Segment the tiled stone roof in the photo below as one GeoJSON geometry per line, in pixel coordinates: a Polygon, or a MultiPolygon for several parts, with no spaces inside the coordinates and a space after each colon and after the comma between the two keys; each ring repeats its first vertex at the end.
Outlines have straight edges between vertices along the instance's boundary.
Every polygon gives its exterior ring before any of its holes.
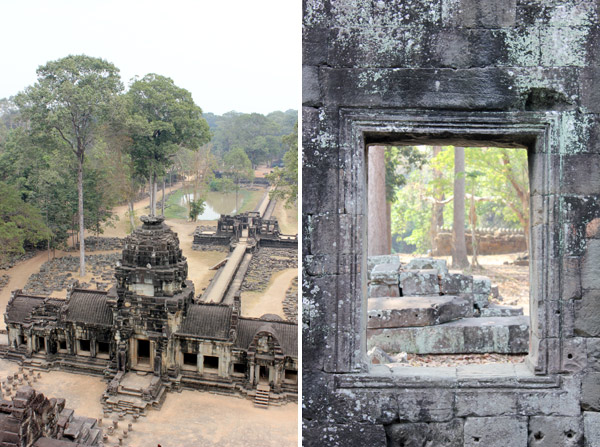
{"type": "Polygon", "coordinates": [[[43,305],[44,301],[44,297],[31,296],[25,295],[16,295],[9,303],[7,306],[6,311],[7,318],[9,322],[23,322],[30,317],[34,308],[43,305]]]}
{"type": "Polygon", "coordinates": [[[238,323],[237,338],[235,343],[236,347],[247,350],[254,337],[258,332],[265,331],[270,332],[278,341],[283,351],[284,356],[297,357],[298,353],[298,326],[292,323],[275,321],[267,321],[259,319],[252,319],[240,318],[238,323]]]}
{"type": "Polygon", "coordinates": [[[183,335],[189,335],[208,338],[225,340],[229,338],[229,333],[231,322],[232,307],[226,305],[204,304],[195,304],[190,306],[178,334],[183,335]]]}
{"type": "Polygon", "coordinates": [[[72,322],[112,326],[113,320],[112,313],[107,302],[106,292],[91,290],[75,289],[72,293],[69,301],[65,319],[72,322]]]}

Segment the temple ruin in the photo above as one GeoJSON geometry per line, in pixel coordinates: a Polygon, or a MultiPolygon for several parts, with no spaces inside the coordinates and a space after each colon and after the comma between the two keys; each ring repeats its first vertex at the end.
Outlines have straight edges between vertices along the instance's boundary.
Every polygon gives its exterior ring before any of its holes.
{"type": "MultiPolygon", "coordinates": [[[[303,442],[307,446],[523,446],[600,446],[600,158],[599,59],[600,38],[598,1],[482,0],[338,1],[306,0],[303,13],[303,442]],[[391,366],[371,363],[367,353],[375,341],[405,350],[448,346],[446,335],[427,347],[441,327],[488,317],[466,317],[472,309],[460,293],[440,290],[449,275],[436,268],[407,273],[407,266],[374,267],[367,235],[372,228],[367,209],[371,149],[388,145],[524,148],[528,151],[530,196],[530,327],[517,327],[507,336],[462,328],[462,340],[468,350],[505,346],[527,354],[523,363],[422,367],[391,366]],[[403,279],[407,286],[432,287],[413,301],[421,305],[433,296],[439,303],[412,312],[369,307],[376,294],[403,288],[394,301],[405,299],[403,279]]],[[[519,314],[500,317],[520,320],[519,314]]]]}
{"type": "MultiPolygon", "coordinates": [[[[107,291],[79,288],[77,283],[70,288],[65,300],[27,295],[19,290],[14,292],[5,313],[9,344],[4,350],[6,358],[17,361],[25,367],[47,369],[54,368],[103,376],[108,383],[103,399],[104,411],[142,415],[152,408],[160,408],[168,392],[187,388],[243,395],[254,400],[258,406],[267,406],[297,400],[298,379],[297,325],[271,313],[259,318],[241,317],[239,265],[239,253],[259,249],[260,243],[253,236],[264,228],[247,222],[247,215],[222,218],[219,222],[220,227],[227,227],[229,220],[244,222],[240,227],[245,236],[226,240],[226,246],[231,253],[205,293],[197,297],[192,281],[188,280],[188,265],[180,247],[178,237],[164,222],[164,217],[143,216],[141,226],[125,239],[122,256],[115,268],[116,284],[107,291]],[[206,298],[216,293],[220,299],[206,298]]],[[[260,216],[252,215],[251,220],[261,222],[260,216]]],[[[272,231],[266,237],[278,241],[272,231]]],[[[277,226],[277,220],[267,224],[277,226]]]]}

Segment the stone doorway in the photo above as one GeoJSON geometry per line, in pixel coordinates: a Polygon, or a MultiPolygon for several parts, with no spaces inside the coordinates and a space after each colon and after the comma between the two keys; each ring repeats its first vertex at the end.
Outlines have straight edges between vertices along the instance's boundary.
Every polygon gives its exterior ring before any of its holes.
{"type": "Polygon", "coordinates": [[[146,338],[135,338],[132,340],[131,353],[131,359],[132,369],[144,371],[152,371],[153,367],[155,352],[154,343],[146,338]]]}
{"type": "Polygon", "coordinates": [[[259,367],[258,376],[258,384],[269,384],[269,367],[264,365],[260,365],[259,367]]]}

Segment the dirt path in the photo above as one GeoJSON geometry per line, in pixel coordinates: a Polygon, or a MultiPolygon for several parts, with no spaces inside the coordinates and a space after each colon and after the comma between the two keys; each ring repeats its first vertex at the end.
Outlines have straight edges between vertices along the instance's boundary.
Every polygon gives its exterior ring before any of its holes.
{"type": "Polygon", "coordinates": [[[242,312],[242,316],[257,318],[268,313],[278,315],[285,319],[282,305],[286,292],[290,286],[292,281],[298,274],[297,269],[286,269],[272,275],[270,282],[265,291],[259,292],[244,292],[241,294],[242,312]]]}

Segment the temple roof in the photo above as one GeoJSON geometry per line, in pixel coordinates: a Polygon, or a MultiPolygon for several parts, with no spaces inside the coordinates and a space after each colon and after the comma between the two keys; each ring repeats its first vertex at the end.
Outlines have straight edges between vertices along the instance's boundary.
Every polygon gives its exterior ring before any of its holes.
{"type": "Polygon", "coordinates": [[[65,318],[66,321],[89,324],[112,326],[113,318],[111,310],[107,302],[107,293],[103,291],[88,290],[82,289],[74,289],[68,302],[68,307],[65,318]]]}
{"type": "Polygon", "coordinates": [[[17,294],[14,298],[10,300],[6,308],[7,321],[12,322],[23,322],[30,317],[34,308],[43,305],[45,298],[36,296],[24,295],[17,294]]]}
{"type": "Polygon", "coordinates": [[[208,304],[194,304],[188,307],[187,314],[183,321],[180,329],[178,335],[189,335],[208,338],[225,340],[229,338],[229,333],[231,322],[232,308],[226,305],[208,304]]]}
{"type": "Polygon", "coordinates": [[[284,356],[297,357],[298,353],[298,325],[293,323],[280,321],[267,321],[259,319],[252,319],[240,318],[238,323],[237,336],[235,346],[245,350],[247,349],[257,333],[264,331],[271,333],[278,341],[283,351],[284,356]]]}

